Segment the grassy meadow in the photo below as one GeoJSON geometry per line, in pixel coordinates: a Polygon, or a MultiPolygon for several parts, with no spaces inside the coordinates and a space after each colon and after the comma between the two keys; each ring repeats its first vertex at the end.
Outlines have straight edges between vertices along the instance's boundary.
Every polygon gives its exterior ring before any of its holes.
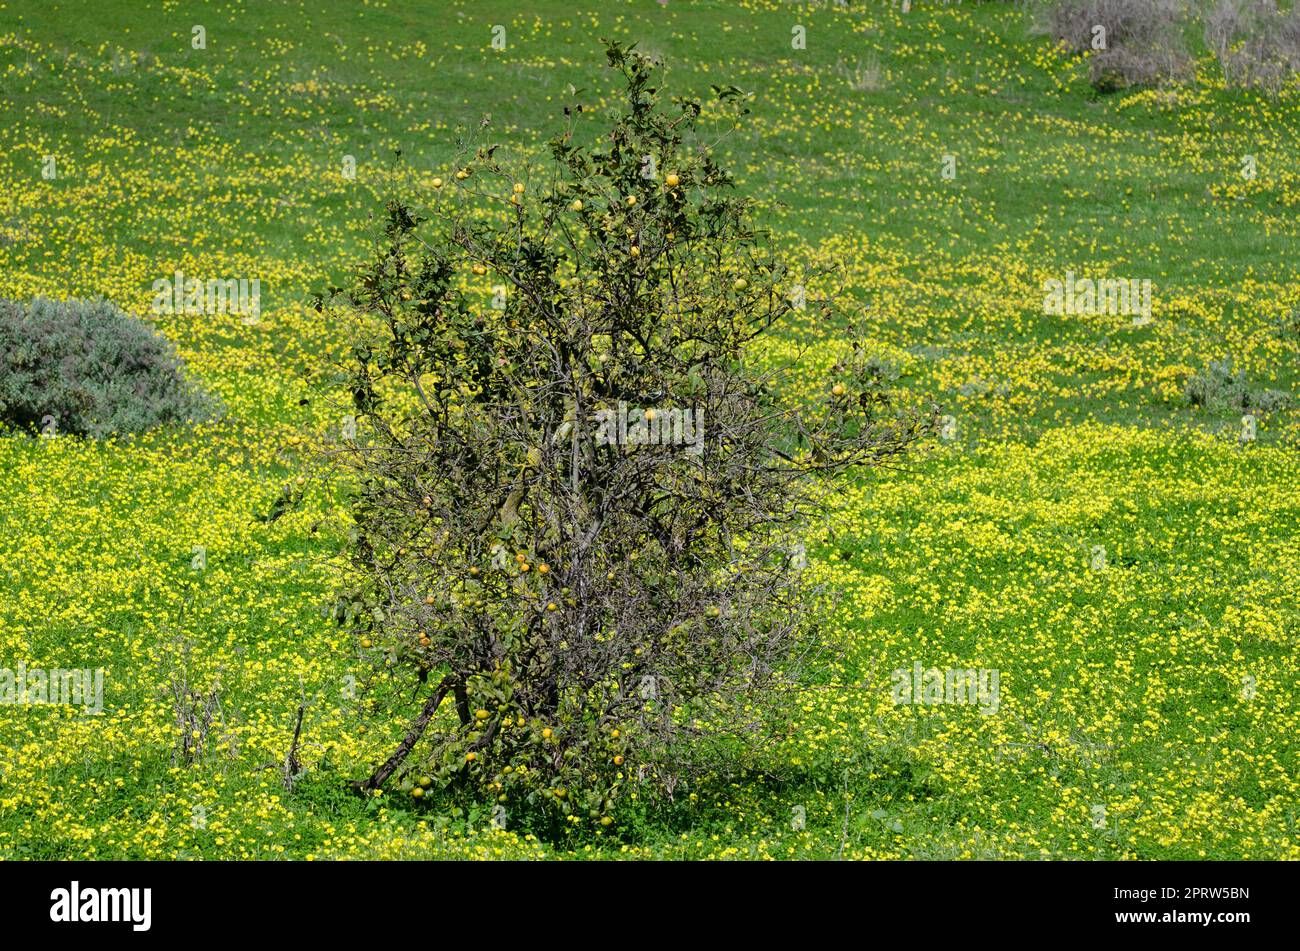
{"type": "MultiPolygon", "coordinates": [[[[218,422],[112,440],[0,434],[0,667],[104,668],[104,711],[0,705],[0,858],[426,858],[1299,859],[1300,410],[1259,414],[1254,440],[1243,441],[1241,412],[1188,405],[1186,381],[1213,360],[1230,359],[1256,389],[1300,395],[1300,88],[1273,98],[1225,88],[1213,60],[1202,54],[1193,83],[1097,96],[1081,62],[1034,33],[1022,6],[995,2],[790,2],[365,0],[359,3],[0,0],[0,298],[105,296],[162,330],[226,411],[218,422]],[[549,836],[491,826],[481,803],[390,795],[362,801],[343,787],[391,751],[402,725],[371,716],[350,690],[372,667],[356,639],[327,616],[348,523],[336,486],[317,476],[316,447],[339,423],[329,361],[347,342],[309,298],[365,258],[393,175],[448,176],[458,134],[492,116],[487,136],[518,157],[539,160],[574,86],[597,111],[614,103],[599,38],[630,40],[665,59],[670,91],[697,96],[731,82],[752,94],[751,115],[718,149],[775,242],[798,267],[838,267],[845,304],[905,393],[940,404],[946,431],[904,461],[845,482],[809,550],[810,570],[840,598],[823,635],[835,658],[801,693],[788,734],[770,737],[743,775],[700,783],[667,809],[630,809],[619,823],[549,836]],[[259,278],[261,316],[152,314],[152,282],[175,274],[259,278]],[[999,670],[999,707],[895,705],[890,672],[915,665],[999,670]],[[1151,280],[1152,317],[1045,313],[1043,283],[1067,274],[1151,280]],[[177,765],[173,684],[180,676],[221,703],[209,746],[194,765],[177,765]],[[302,702],[304,777],[289,791],[278,773],[302,702]],[[266,521],[282,489],[302,477],[303,506],[266,521]]],[[[846,328],[818,323],[809,308],[770,343],[765,359],[799,359],[805,396],[826,392],[846,328]]]]}

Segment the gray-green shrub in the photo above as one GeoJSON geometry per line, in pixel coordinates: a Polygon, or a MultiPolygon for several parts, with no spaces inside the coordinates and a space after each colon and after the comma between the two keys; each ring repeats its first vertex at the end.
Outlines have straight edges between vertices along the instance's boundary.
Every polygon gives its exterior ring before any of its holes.
{"type": "Polygon", "coordinates": [[[182,364],[169,341],[144,322],[130,316],[105,299],[61,301],[37,298],[27,303],[0,299],[0,421],[19,429],[101,437],[117,433],[137,433],[161,424],[209,419],[216,415],[217,403],[184,377],[182,364]]]}
{"type": "Polygon", "coordinates": [[[1234,370],[1231,359],[1214,360],[1191,377],[1185,387],[1184,394],[1191,405],[1205,408],[1215,412],[1256,410],[1263,412],[1272,412],[1286,407],[1290,402],[1288,394],[1281,391],[1268,389],[1257,390],[1251,389],[1245,371],[1234,370]]]}

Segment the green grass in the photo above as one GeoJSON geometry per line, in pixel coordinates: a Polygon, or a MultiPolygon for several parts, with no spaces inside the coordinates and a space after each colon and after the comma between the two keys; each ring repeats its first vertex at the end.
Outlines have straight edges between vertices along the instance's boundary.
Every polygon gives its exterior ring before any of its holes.
{"type": "MultiPolygon", "coordinates": [[[[1296,410],[1261,417],[1255,444],[1238,446],[1239,418],[1188,407],[1184,381],[1212,358],[1231,357],[1257,387],[1300,394],[1298,343],[1274,324],[1300,305],[1296,90],[1274,100],[1222,88],[1208,59],[1187,88],[1095,96],[1080,64],[1033,35],[1016,4],[914,2],[908,15],[891,3],[603,3],[592,13],[552,0],[519,3],[203,4],[0,0],[0,176],[0,295],[107,296],[147,315],[152,281],[173,274],[261,278],[262,322],[182,315],[153,318],[231,412],[218,424],[110,444],[0,436],[0,666],[105,667],[105,715],[94,718],[55,708],[0,707],[0,857],[848,857],[1296,858],[1298,521],[1296,410]],[[345,523],[331,488],[310,479],[304,508],[270,524],[259,522],[289,478],[312,471],[309,443],[338,422],[327,365],[344,341],[306,300],[363,258],[400,147],[406,167],[446,175],[459,137],[491,113],[490,138],[536,161],[573,84],[589,106],[612,106],[599,37],[630,39],[666,58],[671,92],[698,95],[727,82],[753,92],[753,114],[720,148],[772,237],[797,262],[842,267],[849,304],[914,396],[934,399],[956,420],[956,438],[920,451],[905,472],[875,472],[844,486],[812,565],[841,598],[824,635],[837,657],[799,698],[799,715],[734,777],[715,776],[662,810],[632,808],[614,830],[528,839],[525,816],[487,831],[485,806],[452,800],[360,802],[341,787],[386,752],[396,731],[344,692],[370,668],[355,642],[323,615],[345,523]],[[1123,316],[1046,316],[1041,281],[1065,272],[1152,280],[1155,322],[1137,329],[1123,316]],[[889,672],[916,662],[1002,671],[1000,711],[893,705],[889,672]],[[174,765],[169,672],[182,662],[195,685],[221,684],[222,713],[209,754],[193,766],[174,765]],[[298,702],[306,702],[306,776],[289,792],[278,779],[298,702]],[[793,25],[807,26],[807,50],[790,49],[793,25]],[[189,569],[194,545],[206,546],[207,571],[189,569]],[[507,49],[490,49],[492,25],[506,26],[507,49]],[[190,48],[193,24],[207,28],[207,50],[190,48]],[[1095,545],[1107,549],[1106,571],[1088,567],[1095,545]],[[1242,156],[1257,157],[1258,178],[1241,178],[1242,156]],[[41,179],[43,156],[54,155],[60,176],[41,179]],[[941,177],[944,154],[957,156],[957,178],[941,177]],[[356,180],[340,176],[344,155],[356,156],[356,180]]],[[[820,393],[844,328],[802,320],[770,352],[810,343],[806,392],[820,393]]]]}

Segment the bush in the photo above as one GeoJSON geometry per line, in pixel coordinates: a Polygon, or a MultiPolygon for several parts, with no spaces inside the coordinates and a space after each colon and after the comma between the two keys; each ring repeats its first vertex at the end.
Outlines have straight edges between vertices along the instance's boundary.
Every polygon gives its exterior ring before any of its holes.
{"type": "Polygon", "coordinates": [[[1204,33],[1207,46],[1214,52],[1219,61],[1226,85],[1256,88],[1275,94],[1300,70],[1300,7],[1294,7],[1289,11],[1281,11],[1274,0],[1221,0],[1206,17],[1204,33]]]}
{"type": "Polygon", "coordinates": [[[1235,371],[1231,359],[1213,360],[1189,379],[1184,391],[1190,405],[1205,408],[1215,412],[1237,411],[1244,412],[1249,411],[1272,412],[1287,407],[1290,398],[1285,392],[1274,390],[1251,390],[1244,371],[1235,371]]]}
{"type": "MultiPolygon", "coordinates": [[[[815,400],[798,407],[789,393],[795,370],[756,371],[750,345],[805,300],[782,264],[767,251],[708,146],[695,140],[701,104],[685,99],[660,107],[655,64],[637,52],[611,44],[607,58],[626,83],[626,106],[590,147],[577,143],[581,108],[572,108],[569,130],[551,143],[548,168],[510,174],[486,147],[432,189],[428,209],[395,198],[375,257],[341,301],[359,320],[349,381],[359,429],[338,451],[356,476],[351,584],[338,609],[384,672],[410,675],[419,701],[399,682],[389,688],[394,713],[412,718],[404,740],[358,789],[369,793],[390,782],[419,798],[431,785],[462,790],[562,823],[610,824],[615,803],[631,789],[643,804],[692,784],[704,743],[735,750],[763,735],[756,726],[814,641],[798,537],[835,473],[901,453],[933,420],[893,408],[862,348],[848,349],[815,400]],[[454,715],[435,716],[446,697],[454,699],[454,715]]],[[[718,89],[721,114],[744,113],[741,93],[718,89]]],[[[807,300],[830,320],[831,304],[807,300]]]]}
{"type": "Polygon", "coordinates": [[[58,301],[36,298],[28,304],[0,299],[0,421],[20,429],[101,437],[116,433],[135,433],[169,422],[206,419],[213,415],[214,403],[183,377],[181,364],[168,341],[143,322],[134,319],[106,300],[58,301]]]}
{"type": "Polygon", "coordinates": [[[1192,60],[1185,41],[1183,22],[1187,10],[1185,0],[1056,0],[1047,7],[1043,30],[1063,42],[1073,52],[1089,54],[1090,81],[1098,91],[1111,91],[1128,86],[1155,85],[1188,77],[1192,69],[1192,60]]]}

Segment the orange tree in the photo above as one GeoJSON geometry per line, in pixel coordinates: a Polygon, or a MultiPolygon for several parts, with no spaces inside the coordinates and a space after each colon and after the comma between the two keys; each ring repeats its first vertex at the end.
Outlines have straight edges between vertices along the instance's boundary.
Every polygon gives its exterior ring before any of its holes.
{"type": "MultiPolygon", "coordinates": [[[[690,99],[661,100],[658,64],[631,48],[609,43],[607,57],[626,85],[626,103],[594,145],[579,144],[583,110],[573,107],[544,167],[512,175],[486,146],[470,150],[456,173],[431,181],[426,202],[391,200],[375,256],[340,299],[360,319],[348,366],[358,432],[338,453],[355,473],[350,583],[340,613],[388,672],[409,670],[417,688],[401,744],[356,788],[367,792],[392,783],[420,797],[428,785],[469,787],[506,805],[608,826],[620,795],[635,789],[645,802],[682,786],[709,738],[761,736],[762,715],[810,648],[810,593],[795,540],[834,474],[894,456],[925,431],[933,417],[893,409],[872,366],[854,349],[835,367],[834,384],[805,406],[792,399],[781,366],[759,370],[747,351],[803,301],[786,268],[750,224],[750,211],[697,128],[702,105],[690,99]]],[[[744,115],[744,96],[731,88],[715,90],[723,116],[744,115]]]]}

